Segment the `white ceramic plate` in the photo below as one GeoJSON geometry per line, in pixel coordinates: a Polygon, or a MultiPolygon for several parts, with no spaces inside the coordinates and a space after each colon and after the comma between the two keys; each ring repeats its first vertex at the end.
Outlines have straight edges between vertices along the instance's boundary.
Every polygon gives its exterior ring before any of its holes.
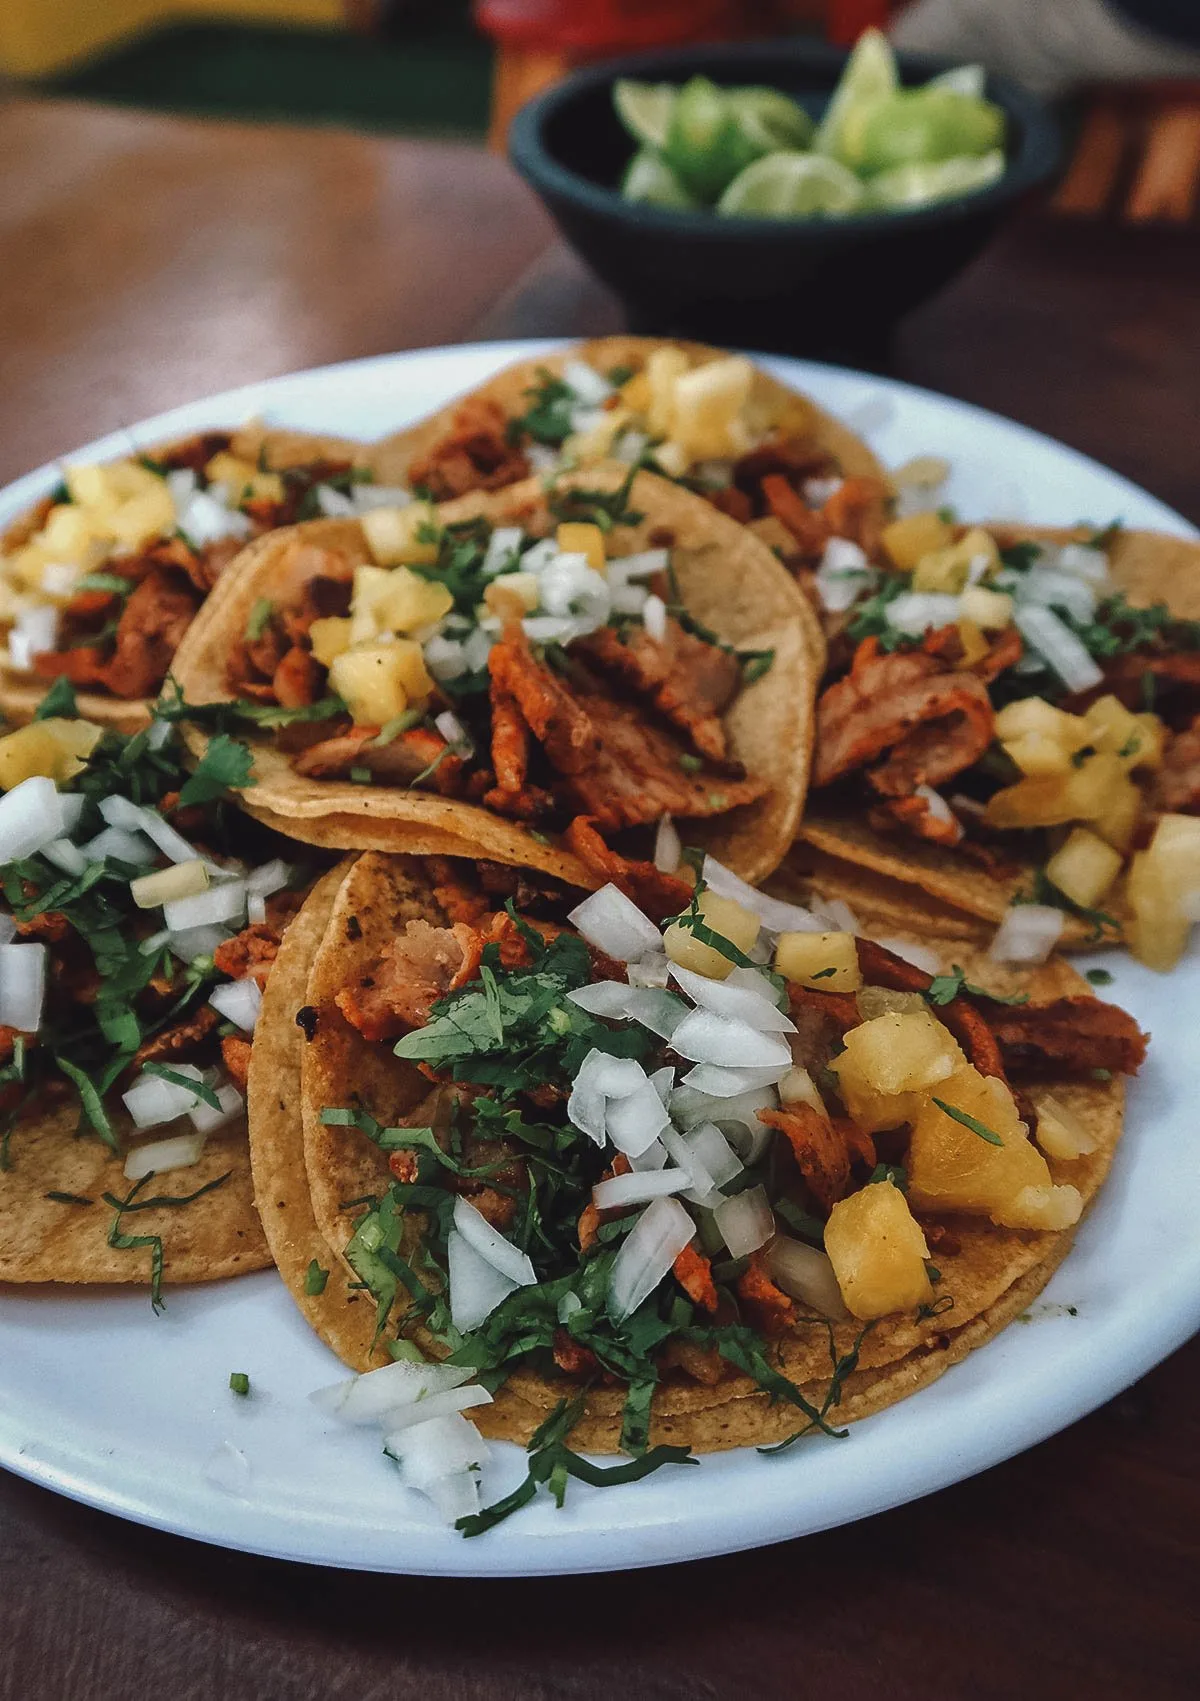
{"type": "MultiPolygon", "coordinates": [[[[929,1389],[852,1429],[846,1441],[812,1438],[776,1460],[747,1451],[706,1458],[698,1468],[664,1470],[639,1485],[600,1491],[575,1483],[561,1513],[544,1499],[485,1537],[468,1541],[438,1525],[426,1503],[400,1487],[372,1432],[329,1427],[305,1396],[340,1373],[336,1361],[306,1328],[274,1273],[169,1293],[166,1315],[154,1318],[144,1291],[7,1289],[0,1292],[0,1462],[37,1483],[131,1519],[211,1542],[294,1559],[384,1571],[489,1576],[615,1569],[700,1557],[778,1541],[863,1517],[952,1484],[1037,1442],[1109,1399],[1181,1343],[1200,1323],[1200,1148],[1193,1113],[1200,1076],[1193,1020],[1200,1003],[1200,954],[1161,978],[1111,952],[1100,959],[1116,976],[1110,994],[1154,1034],[1149,1063],[1130,1091],[1127,1128],[1110,1181],[1066,1262],[1030,1314],[929,1389]],[[227,1445],[243,1453],[250,1469],[238,1493],[212,1487],[204,1468],[227,1445]],[[249,1372],[254,1394],[242,1400],[227,1390],[231,1371],[249,1372]]],[[[918,453],[943,453],[955,466],[948,497],[965,515],[1124,522],[1194,535],[1183,519],[1134,486],[1068,448],[985,412],[912,388],[816,365],[779,360],[766,363],[859,427],[892,466],[918,453]]],[[[262,415],[282,425],[372,437],[414,419],[509,361],[554,345],[494,344],[408,353],[265,382],[175,410],[136,428],[136,445],[262,415]]],[[[1,523],[52,487],[57,471],[47,467],[0,496],[1,523]]],[[[488,1500],[508,1490],[523,1473],[519,1450],[501,1446],[485,1475],[488,1500]]],[[[67,458],[102,458],[130,451],[128,434],[97,441],[67,458]]]]}

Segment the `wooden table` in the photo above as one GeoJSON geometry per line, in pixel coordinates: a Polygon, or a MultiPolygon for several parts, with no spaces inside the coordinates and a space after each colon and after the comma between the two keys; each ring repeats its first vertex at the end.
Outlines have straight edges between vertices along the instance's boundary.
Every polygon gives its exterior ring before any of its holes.
{"type": "MultiPolygon", "coordinates": [[[[218,1552],[117,1522],[7,1477],[0,1478],[0,1701],[102,1701],[127,1697],[477,1701],[723,1700],[827,1695],[842,1701],[1009,1701],[1013,1696],[1120,1701],[1193,1697],[1200,1689],[1200,1618],[1194,1605],[1200,1492],[1200,1347],[1195,1342],[1110,1406],[1017,1460],[914,1506],[805,1542],[670,1571],[520,1584],[448,1584],[326,1572],[218,1552]]],[[[14,103],[0,111],[0,474],[6,478],[125,421],[252,377],[394,348],[483,336],[589,332],[616,326],[617,309],[556,244],[541,211],[499,161],[467,147],[142,119],[69,105],[14,103]]],[[[1012,229],[965,277],[906,325],[895,356],[898,375],[997,408],[1097,455],[1199,520],[1200,299],[1195,238],[1049,224],[1032,217],[1012,229]]]]}

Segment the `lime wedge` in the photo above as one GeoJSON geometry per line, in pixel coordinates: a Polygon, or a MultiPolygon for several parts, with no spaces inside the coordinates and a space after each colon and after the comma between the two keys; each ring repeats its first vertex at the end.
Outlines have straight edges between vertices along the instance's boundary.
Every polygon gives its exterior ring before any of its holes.
{"type": "Polygon", "coordinates": [[[928,89],[938,88],[980,99],[984,97],[986,84],[986,70],[981,64],[970,64],[952,68],[930,79],[923,86],[928,89]]]}
{"type": "Polygon", "coordinates": [[[668,128],[677,90],[674,85],[645,83],[627,79],[618,79],[613,88],[613,103],[617,116],[628,133],[640,144],[660,150],[665,146],[668,128]]]}
{"type": "Polygon", "coordinates": [[[761,150],[744,139],[726,92],[706,78],[696,75],[681,88],[672,109],[663,154],[689,193],[710,205],[745,166],[757,157],[761,150]]]}
{"type": "Polygon", "coordinates": [[[963,155],[982,155],[1002,144],[1006,119],[1002,109],[992,103],[945,89],[921,88],[901,90],[872,108],[863,124],[859,157],[853,162],[859,170],[872,174],[908,165],[932,164],[963,155]]]}
{"type": "Polygon", "coordinates": [[[644,147],[634,156],[627,169],[620,190],[626,200],[665,208],[694,209],[699,205],[687,192],[667,163],[652,149],[644,147]]]}
{"type": "Polygon", "coordinates": [[[815,126],[809,114],[793,100],[779,90],[767,87],[748,86],[728,90],[726,98],[741,136],[759,155],[781,150],[805,149],[810,145],[815,126]]]}
{"type": "Polygon", "coordinates": [[[857,142],[865,117],[878,103],[894,93],[899,86],[895,58],[886,36],[876,29],[868,29],[859,38],[848,60],[816,132],[813,144],[815,150],[850,165],[856,165],[857,142]]]}
{"type": "Polygon", "coordinates": [[[1004,174],[1005,158],[1003,150],[995,149],[981,156],[963,155],[932,164],[910,164],[882,173],[870,180],[867,191],[870,206],[882,209],[915,207],[980,190],[998,180],[1004,174]]]}
{"type": "Polygon", "coordinates": [[[860,210],[864,199],[864,188],[854,174],[838,162],[817,154],[779,150],[752,163],[733,180],[717,203],[717,211],[722,215],[779,218],[848,214],[860,210]]]}

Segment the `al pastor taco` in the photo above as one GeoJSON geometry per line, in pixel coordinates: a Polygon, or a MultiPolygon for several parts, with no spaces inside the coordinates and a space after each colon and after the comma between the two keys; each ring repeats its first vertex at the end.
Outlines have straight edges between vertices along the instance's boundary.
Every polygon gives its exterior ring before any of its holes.
{"type": "Polygon", "coordinates": [[[359,520],[315,522],[260,540],[231,568],[192,626],[176,657],[174,676],[194,750],[204,749],[204,728],[238,732],[254,750],[254,785],[245,800],[317,844],[487,856],[533,866],[580,884],[599,881],[607,842],[649,854],[657,825],[680,817],[686,834],[753,880],[771,871],[795,834],[807,776],[820,630],[808,605],[772,552],[748,531],[695,496],[650,474],[610,465],[447,503],[382,509],[359,520]]]}
{"type": "MultiPolygon", "coordinates": [[[[163,1283],[210,1280],[268,1266],[271,1259],[253,1203],[244,1109],[247,1067],[262,991],[288,921],[302,900],[307,880],[243,814],[223,804],[219,762],[189,775],[174,729],[160,722],[132,737],[67,714],[47,716],[0,738],[0,873],[5,903],[0,923],[0,1282],[149,1283],[157,1307],[163,1283]]],[[[53,692],[65,710],[69,694],[60,683],[53,692]]]]}
{"type": "Polygon", "coordinates": [[[1200,875],[1198,752],[1200,701],[1200,545],[1187,540],[1114,528],[1100,534],[990,524],[966,529],[924,512],[891,522],[881,531],[874,561],[828,550],[810,582],[825,605],[829,658],[817,706],[812,787],[800,854],[842,860],[887,883],[906,883],[937,903],[1002,929],[993,949],[1012,960],[1040,960],[1055,946],[1124,938],[1151,967],[1170,968],[1184,946],[1200,875]]]}
{"type": "MultiPolygon", "coordinates": [[[[549,879],[468,863],[366,854],[306,912],[266,1009],[273,1049],[260,1051],[250,1086],[254,1163],[276,1179],[281,1207],[264,1218],[290,1287],[319,1333],[361,1377],[316,1396],[332,1414],[381,1424],[403,1475],[474,1535],[526,1502],[547,1479],[626,1480],[704,1449],[782,1442],[865,1415],[926,1384],[1027,1305],[1067,1251],[1075,1226],[1105,1177],[1122,1128],[1122,1074],[1137,1070],[1146,1040],[1122,1011],[1098,1002],[1061,962],[1024,975],[967,959],[933,977],[864,939],[802,929],[803,911],[754,893],[755,911],[705,885],[614,865],[614,883],[583,900],[549,879]],[[462,1413],[484,1434],[530,1445],[530,1477],[523,1490],[481,1513],[476,1473],[484,1447],[462,1413]],[[609,1472],[579,1459],[577,1449],[631,1455],[609,1472]],[[299,1084],[304,1130],[286,1112],[299,1084]]],[[[705,872],[720,886],[730,877],[710,860],[705,872]]]]}
{"type": "Polygon", "coordinates": [[[8,644],[0,680],[0,708],[10,720],[28,720],[51,681],[63,677],[81,692],[80,712],[129,732],[145,725],[184,632],[223,569],[251,538],[323,513],[350,512],[397,497],[374,482],[368,445],[304,434],[247,428],[243,433],[210,431],[107,464],[67,466],[59,489],[9,528],[0,547],[0,624],[8,644]]]}

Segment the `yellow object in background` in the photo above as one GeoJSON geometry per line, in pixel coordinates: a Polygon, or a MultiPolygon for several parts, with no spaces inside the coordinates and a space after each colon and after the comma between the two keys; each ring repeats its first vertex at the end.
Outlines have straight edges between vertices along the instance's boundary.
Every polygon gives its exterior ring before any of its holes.
{"type": "Polygon", "coordinates": [[[0,7],[0,71],[10,76],[35,78],[55,74],[139,33],[173,24],[241,20],[251,24],[276,24],[332,28],[346,27],[348,8],[344,0],[2,0],[0,7]]]}

